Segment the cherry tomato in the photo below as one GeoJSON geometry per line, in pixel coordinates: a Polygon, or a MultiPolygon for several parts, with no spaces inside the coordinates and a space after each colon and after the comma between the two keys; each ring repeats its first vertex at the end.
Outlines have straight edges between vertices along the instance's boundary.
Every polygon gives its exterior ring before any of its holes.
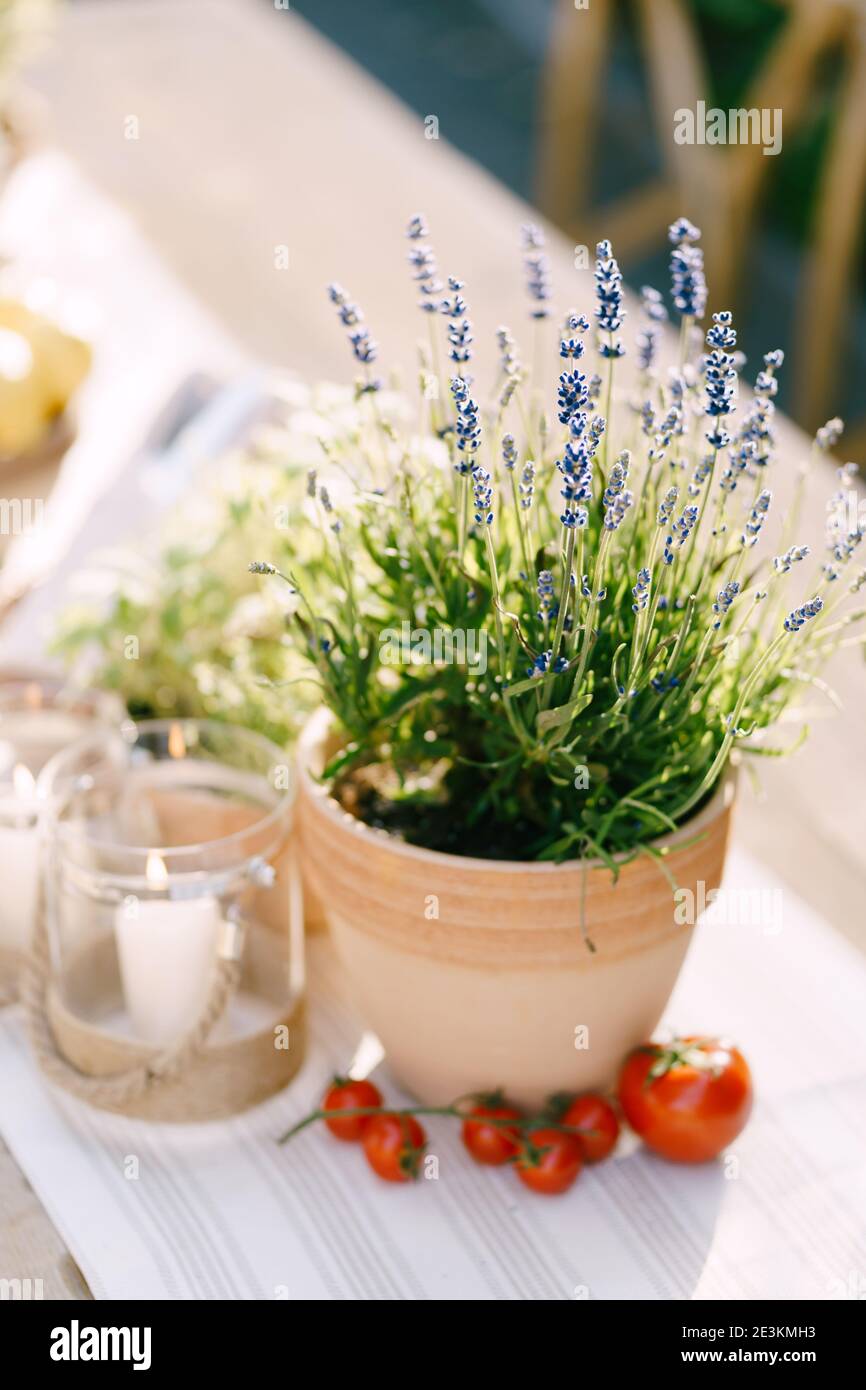
{"type": "Polygon", "coordinates": [[[607,1158],[617,1145],[620,1127],[616,1112],[606,1099],[596,1094],[587,1094],[575,1098],[561,1116],[561,1124],[575,1127],[582,1132],[575,1135],[580,1145],[585,1162],[594,1163],[607,1158]]]}
{"type": "MultiPolygon", "coordinates": [[[[360,1109],[382,1106],[382,1094],[371,1081],[335,1077],[322,1102],[322,1107],[325,1111],[360,1109]]],[[[354,1142],[361,1140],[372,1116],[345,1116],[325,1120],[327,1127],[335,1137],[343,1141],[354,1142]]]]}
{"type": "Polygon", "coordinates": [[[729,1043],[715,1039],[689,1037],[664,1045],[649,1044],[634,1051],[623,1066],[619,1084],[619,1097],[627,1121],[649,1147],[670,1160],[687,1163],[700,1163],[714,1158],[742,1132],[752,1108],[753,1092],[749,1067],[740,1052],[729,1043]]]}
{"type": "Polygon", "coordinates": [[[528,1132],[521,1146],[515,1165],[519,1177],[526,1186],[535,1192],[550,1195],[563,1193],[574,1183],[582,1168],[582,1151],[577,1138],[557,1128],[539,1127],[528,1132]]]}
{"type": "Polygon", "coordinates": [[[387,1113],[372,1118],[363,1135],[363,1147],[366,1158],[373,1170],[386,1181],[405,1182],[418,1177],[427,1137],[420,1124],[412,1116],[387,1113]]]}
{"type": "Polygon", "coordinates": [[[520,1112],[495,1096],[476,1103],[468,1114],[472,1117],[464,1120],[462,1128],[462,1140],[469,1153],[479,1164],[497,1166],[505,1163],[516,1155],[519,1147],[520,1128],[501,1124],[485,1123],[484,1119],[507,1120],[520,1118],[520,1112]]]}

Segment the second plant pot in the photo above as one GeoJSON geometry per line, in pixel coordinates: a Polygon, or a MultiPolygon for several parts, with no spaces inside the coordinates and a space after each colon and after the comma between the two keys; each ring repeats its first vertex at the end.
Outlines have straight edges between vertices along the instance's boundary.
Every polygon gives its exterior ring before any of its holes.
{"type": "MultiPolygon", "coordinates": [[[[641,855],[622,866],[617,882],[600,861],[572,861],[560,865],[475,859],[423,850],[363,823],[344,810],[317,780],[323,768],[330,720],[323,710],[308,723],[300,742],[299,817],[307,877],[318,896],[364,1018],[383,1043],[391,1071],[422,1103],[441,1104],[463,1094],[502,1087],[517,1102],[535,1108],[552,1092],[609,1088],[626,1053],[651,1035],[664,1010],[688,949],[693,926],[678,923],[672,885],[652,856],[641,855]],[[580,929],[583,898],[585,931],[596,949],[591,952],[580,929]]],[[[680,889],[709,891],[720,886],[736,782],[730,773],[709,802],[680,830],[654,842],[665,854],[665,869],[680,889]]]]}

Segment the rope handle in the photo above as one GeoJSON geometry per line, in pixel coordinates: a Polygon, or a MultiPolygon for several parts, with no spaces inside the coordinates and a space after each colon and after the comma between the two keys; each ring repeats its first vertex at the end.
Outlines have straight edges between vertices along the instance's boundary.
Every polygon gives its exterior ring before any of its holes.
{"type": "Polygon", "coordinates": [[[187,1032],[144,1062],[108,1076],[93,1076],[81,1071],[66,1059],[59,1050],[47,1013],[46,999],[51,967],[44,898],[41,891],[35,917],[31,949],[22,972],[20,994],[29,1041],[40,1069],[46,1077],[77,1098],[101,1106],[124,1106],[160,1083],[177,1080],[190,1062],[202,1049],[210,1033],[238,986],[241,974],[240,957],[243,935],[239,924],[232,924],[234,930],[221,941],[212,982],[200,1016],[187,1032]]]}

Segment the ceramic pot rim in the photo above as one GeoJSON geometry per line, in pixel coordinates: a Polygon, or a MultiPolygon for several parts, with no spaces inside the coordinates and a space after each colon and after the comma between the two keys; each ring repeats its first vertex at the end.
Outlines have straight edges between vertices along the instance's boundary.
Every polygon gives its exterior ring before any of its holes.
{"type": "MultiPolygon", "coordinates": [[[[310,716],[301,732],[298,742],[298,766],[299,790],[315,802],[317,810],[341,830],[362,841],[372,842],[398,856],[420,864],[432,861],[468,870],[537,876],[581,874],[588,869],[607,868],[606,862],[601,858],[573,859],[560,864],[547,862],[500,860],[458,855],[409,844],[386,830],[368,825],[344,809],[316,779],[311,771],[332,719],[330,711],[323,707],[310,716]]],[[[704,830],[733,805],[736,794],[738,778],[736,765],[730,763],[714,794],[701,811],[677,829],[651,841],[654,849],[674,848],[704,830]]],[[[625,851],[611,855],[614,862],[624,862],[629,856],[625,851]]]]}

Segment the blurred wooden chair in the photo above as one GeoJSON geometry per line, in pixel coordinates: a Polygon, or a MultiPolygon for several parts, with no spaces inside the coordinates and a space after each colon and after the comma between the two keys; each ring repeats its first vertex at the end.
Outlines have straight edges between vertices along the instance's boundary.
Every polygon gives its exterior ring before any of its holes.
{"type": "MultiPolygon", "coordinates": [[[[601,236],[609,236],[623,261],[659,246],[671,221],[682,213],[701,225],[711,310],[735,305],[761,188],[771,166],[761,144],[713,146],[674,142],[674,112],[709,101],[710,83],[689,0],[635,0],[663,169],[661,175],[603,207],[590,207],[586,198],[597,141],[597,127],[616,0],[589,0],[585,9],[572,0],[557,0],[544,79],[537,190],[539,209],[582,243],[591,245],[601,236]]],[[[773,48],[738,107],[783,110],[783,136],[789,136],[804,116],[821,60],[830,49],[841,47],[845,56],[845,73],[831,147],[824,167],[798,301],[794,368],[798,418],[811,428],[832,413],[832,381],[843,337],[842,324],[854,270],[866,185],[866,17],[860,0],[779,0],[790,13],[773,48]]]]}

